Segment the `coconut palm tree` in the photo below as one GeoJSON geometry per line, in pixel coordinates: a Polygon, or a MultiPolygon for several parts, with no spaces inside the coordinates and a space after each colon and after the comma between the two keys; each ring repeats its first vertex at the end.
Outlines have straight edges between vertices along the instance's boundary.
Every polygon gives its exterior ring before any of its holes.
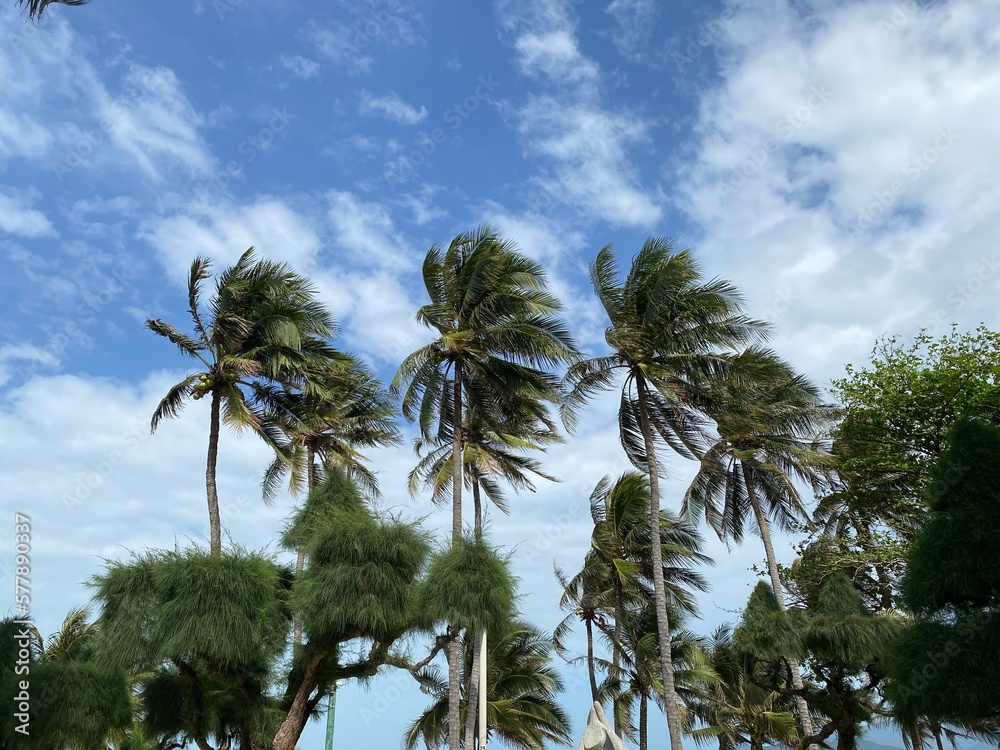
{"type": "MultiPolygon", "coordinates": [[[[648,477],[640,472],[626,472],[613,483],[607,476],[599,482],[590,498],[591,512],[595,525],[582,570],[571,579],[559,578],[564,590],[561,606],[571,612],[558,627],[555,635],[558,651],[565,652],[565,639],[574,619],[579,618],[588,629],[588,670],[593,674],[592,636],[590,631],[595,624],[610,645],[613,657],[607,664],[609,685],[621,685],[619,671],[623,656],[623,628],[629,613],[645,609],[654,598],[651,565],[648,477]]],[[[705,591],[707,587],[705,580],[692,567],[712,563],[711,559],[700,553],[702,540],[699,534],[665,511],[660,513],[661,554],[668,604],[677,614],[697,614],[697,608],[691,590],[705,591]]],[[[616,734],[624,734],[618,702],[612,687],[603,691],[603,695],[612,699],[616,734]]],[[[596,694],[596,683],[592,678],[592,692],[596,694]]]]}
{"type": "Polygon", "coordinates": [[[274,420],[289,440],[289,460],[276,457],[265,473],[262,488],[266,499],[272,499],[287,475],[289,490],[294,494],[302,490],[311,491],[327,467],[337,466],[373,498],[380,496],[377,477],[367,465],[367,458],[360,450],[399,444],[400,436],[394,418],[396,406],[381,383],[361,361],[352,356],[339,354],[327,360],[318,361],[303,373],[304,387],[300,389],[271,388],[266,403],[275,407],[274,420]]]}
{"type": "MultiPolygon", "coordinates": [[[[552,642],[539,630],[525,621],[513,621],[507,630],[494,632],[488,644],[487,673],[487,726],[489,735],[509,747],[527,750],[540,750],[550,743],[570,745],[570,728],[568,716],[555,700],[564,687],[562,681],[552,664],[552,642]]],[[[436,699],[410,727],[405,737],[405,748],[412,750],[422,741],[429,748],[446,748],[449,734],[449,714],[447,702],[448,682],[432,673],[424,673],[422,688],[436,699]]],[[[467,668],[471,667],[473,652],[472,644],[467,641],[463,656],[467,668]]],[[[468,702],[463,701],[461,705],[463,715],[467,710],[468,702]]]]}
{"type": "MultiPolygon", "coordinates": [[[[621,663],[602,685],[602,695],[608,695],[615,700],[615,713],[625,735],[638,743],[640,750],[648,750],[648,703],[653,702],[663,710],[664,706],[663,692],[659,666],[659,645],[656,612],[650,597],[640,608],[626,612],[622,626],[619,630],[621,641],[617,644],[621,653],[621,663]],[[633,715],[638,712],[638,722],[633,721],[633,715]]],[[[702,649],[702,640],[689,631],[679,628],[682,617],[678,612],[671,620],[674,631],[671,641],[671,650],[678,696],[685,706],[696,705],[707,689],[719,680],[709,664],[702,649]]]]}
{"type": "Polygon", "coordinates": [[[163,419],[177,417],[189,399],[210,398],[211,406],[206,485],[210,524],[210,543],[213,554],[221,555],[221,525],[216,479],[220,422],[228,423],[237,433],[249,428],[287,461],[287,451],[278,425],[271,416],[268,386],[274,383],[299,383],[311,360],[334,355],[325,341],[336,331],[332,316],[317,300],[313,285],[286,265],[257,258],[252,247],[217,277],[214,296],[203,305],[201,297],[204,282],[211,277],[211,261],[199,256],[191,265],[188,281],[188,310],[193,322],[192,336],[159,319],[146,320],[146,327],[175,344],[182,354],[198,361],[203,367],[170,388],[153,413],[150,430],[154,431],[163,419]]]}
{"type": "MultiPolygon", "coordinates": [[[[674,252],[666,238],[650,238],[633,260],[629,274],[622,280],[610,245],[602,249],[590,269],[591,281],[610,321],[605,337],[612,353],[573,364],[565,378],[569,390],[563,416],[572,428],[576,411],[598,391],[613,388],[619,375],[624,375],[619,412],[620,440],[631,463],[649,475],[651,538],[660,537],[660,498],[659,479],[662,471],[656,448],[665,444],[684,457],[694,458],[700,451],[699,433],[704,421],[703,410],[707,396],[707,381],[728,369],[731,352],[765,335],[767,325],[743,315],[740,295],[730,283],[719,279],[704,280],[690,251],[674,252]]],[[[669,648],[660,650],[667,722],[672,750],[681,750],[681,721],[669,648]]],[[[660,641],[668,642],[670,630],[660,545],[652,545],[652,571],[660,641]]]]}
{"type": "MultiPolygon", "coordinates": [[[[437,339],[406,357],[393,379],[392,392],[400,396],[403,416],[420,426],[421,439],[437,446],[451,443],[452,544],[461,543],[466,414],[471,403],[477,404],[481,429],[502,432],[504,413],[522,413],[524,397],[534,399],[557,392],[558,379],[548,370],[573,360],[578,353],[566,326],[559,316],[562,306],[549,292],[543,268],[519,252],[512,242],[502,239],[492,227],[482,226],[470,233],[457,236],[446,249],[435,245],[428,251],[423,267],[424,283],[431,301],[418,310],[416,319],[439,334],[437,339]]],[[[449,649],[449,748],[456,750],[460,747],[459,696],[461,648],[460,633],[454,632],[449,649]]]]}
{"type": "Polygon", "coordinates": [[[57,4],[71,6],[80,6],[85,4],[90,0],[16,0],[17,6],[21,8],[27,7],[29,18],[33,19],[40,18],[49,5],[54,3],[57,4]]]}
{"type": "MultiPolygon", "coordinates": [[[[772,524],[784,531],[792,530],[798,524],[813,525],[796,484],[797,480],[819,490],[832,466],[832,458],[820,439],[831,409],[822,403],[819,389],[772,352],[754,346],[733,359],[733,372],[740,376],[716,380],[708,412],[716,426],[711,445],[701,458],[700,468],[684,497],[681,513],[693,524],[702,516],[722,541],[741,543],[748,522],[761,537],[773,591],[781,609],[786,607],[771,535],[772,524]]],[[[795,697],[804,737],[812,735],[812,721],[804,697],[795,697]]],[[[794,689],[802,690],[802,679],[796,660],[788,660],[794,689]]]]}
{"type": "MultiPolygon", "coordinates": [[[[273,499],[284,476],[289,477],[289,489],[294,495],[304,487],[307,498],[328,470],[337,468],[374,498],[380,494],[377,478],[366,464],[366,458],[359,449],[399,444],[400,436],[394,421],[395,405],[375,376],[356,358],[344,354],[314,363],[305,373],[302,389],[271,388],[266,403],[275,408],[274,419],[288,440],[288,456],[277,454],[265,473],[262,487],[265,500],[273,499]]],[[[301,574],[305,564],[304,548],[297,548],[296,575],[301,574]]],[[[293,644],[300,645],[302,632],[300,620],[295,618],[293,644]]]]}
{"type": "Polygon", "coordinates": [[[749,745],[752,750],[763,750],[765,745],[795,745],[799,737],[793,702],[773,691],[758,687],[748,678],[749,668],[746,656],[736,652],[732,645],[732,628],[726,625],[718,627],[710,638],[706,651],[709,664],[719,678],[693,707],[694,717],[703,725],[690,733],[699,745],[715,740],[720,750],[733,750],[742,745],[749,745]]]}

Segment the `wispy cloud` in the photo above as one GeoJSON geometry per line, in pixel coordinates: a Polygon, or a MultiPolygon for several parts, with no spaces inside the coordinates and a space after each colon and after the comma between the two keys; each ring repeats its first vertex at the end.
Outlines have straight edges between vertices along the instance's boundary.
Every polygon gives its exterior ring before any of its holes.
{"type": "Polygon", "coordinates": [[[424,106],[415,107],[405,101],[393,91],[381,96],[376,96],[369,92],[362,90],[361,95],[360,112],[365,115],[376,116],[404,125],[416,125],[426,120],[428,112],[424,106]]]}

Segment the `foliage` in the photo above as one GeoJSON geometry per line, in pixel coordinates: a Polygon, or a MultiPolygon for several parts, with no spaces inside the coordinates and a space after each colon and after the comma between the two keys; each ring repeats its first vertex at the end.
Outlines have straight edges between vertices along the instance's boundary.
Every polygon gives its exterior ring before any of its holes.
{"type": "MultiPolygon", "coordinates": [[[[487,644],[487,721],[491,742],[498,740],[508,747],[526,750],[540,750],[548,744],[570,745],[570,719],[555,700],[564,687],[562,681],[552,664],[552,642],[530,623],[515,619],[490,632],[487,644]]],[[[447,684],[439,678],[429,683],[436,700],[411,725],[405,738],[405,747],[409,750],[416,748],[422,739],[428,748],[446,747],[448,735],[447,684]]],[[[465,645],[463,656],[466,672],[471,671],[473,646],[470,638],[465,645]]],[[[461,716],[464,724],[467,705],[463,691],[461,716]]]]}
{"type": "Polygon", "coordinates": [[[806,685],[804,697],[812,710],[828,717],[826,724],[811,736],[800,738],[799,747],[821,741],[837,732],[839,750],[854,750],[860,726],[879,715],[881,686],[884,679],[884,655],[899,631],[899,620],[890,616],[872,614],[846,575],[834,574],[822,586],[815,605],[804,611],[790,613],[782,611],[769,587],[763,583],[758,584],[733,635],[733,645],[750,657],[749,679],[757,686],[785,697],[794,695],[783,657],[806,656],[807,676],[814,685],[806,685]],[[776,628],[781,637],[775,638],[768,630],[776,628]]]}
{"type": "Polygon", "coordinates": [[[947,446],[930,472],[931,481],[925,496],[931,512],[911,550],[902,588],[905,603],[919,618],[904,630],[891,652],[890,665],[893,678],[887,691],[900,717],[910,722],[920,715],[939,720],[971,722],[1000,716],[1000,664],[989,656],[1000,653],[1000,576],[996,565],[986,562],[994,555],[1000,532],[1000,428],[970,418],[957,422],[950,432],[947,446]]]}
{"type": "Polygon", "coordinates": [[[458,628],[476,631],[484,629],[491,631],[508,623],[515,612],[516,583],[509,569],[509,561],[501,557],[484,542],[464,539],[460,543],[438,553],[432,561],[419,590],[417,607],[422,617],[433,623],[448,623],[458,628]]]}
{"type": "Polygon", "coordinates": [[[310,564],[291,591],[291,607],[302,614],[304,626],[311,643],[333,644],[341,640],[363,636],[383,642],[392,642],[408,628],[414,607],[411,601],[416,579],[423,568],[429,552],[429,545],[425,534],[414,527],[402,523],[381,521],[363,507],[328,512],[312,531],[305,545],[310,564]]]}

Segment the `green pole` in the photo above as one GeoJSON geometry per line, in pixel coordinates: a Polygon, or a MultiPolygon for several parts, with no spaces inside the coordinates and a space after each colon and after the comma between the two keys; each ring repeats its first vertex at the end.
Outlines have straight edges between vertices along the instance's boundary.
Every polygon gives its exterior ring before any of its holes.
{"type": "Polygon", "coordinates": [[[336,705],[337,683],[334,681],[328,693],[328,710],[325,743],[325,750],[333,750],[334,729],[336,705]]]}

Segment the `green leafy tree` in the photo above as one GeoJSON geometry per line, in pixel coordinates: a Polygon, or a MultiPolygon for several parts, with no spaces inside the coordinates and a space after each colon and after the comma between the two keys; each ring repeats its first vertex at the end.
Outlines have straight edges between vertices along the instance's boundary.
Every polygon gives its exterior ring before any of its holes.
{"type": "Polygon", "coordinates": [[[112,741],[122,744],[134,733],[132,704],[129,679],[125,671],[94,659],[93,642],[97,629],[85,610],[75,610],[65,619],[60,630],[45,643],[37,630],[12,619],[0,621],[0,694],[7,708],[0,719],[0,747],[4,750],[62,750],[69,747],[85,750],[105,750],[112,741]]]}
{"type": "Polygon", "coordinates": [[[887,692],[901,721],[912,723],[923,717],[935,722],[979,722],[1000,717],[1000,609],[1000,569],[992,562],[1000,532],[1000,428],[978,420],[965,418],[954,425],[939,460],[930,471],[930,481],[925,497],[930,513],[912,547],[902,585],[903,601],[917,618],[905,628],[890,654],[891,680],[887,692]]]}
{"type": "MultiPolygon", "coordinates": [[[[560,315],[561,305],[548,291],[544,270],[486,225],[455,238],[446,249],[435,245],[428,251],[423,267],[424,283],[431,301],[419,309],[416,319],[439,334],[437,339],[408,356],[399,367],[392,384],[393,393],[401,395],[403,417],[419,424],[421,439],[437,445],[451,442],[452,538],[456,546],[462,539],[462,492],[464,484],[466,413],[470,403],[477,403],[477,430],[495,430],[505,413],[523,414],[525,400],[554,399],[559,380],[548,371],[575,358],[575,346],[560,315]]],[[[457,631],[449,647],[450,721],[450,750],[458,750],[461,741],[459,719],[462,642],[457,631]]]]}
{"type": "MultiPolygon", "coordinates": [[[[702,454],[699,470],[685,495],[681,513],[692,522],[702,515],[723,542],[742,542],[747,524],[754,526],[763,544],[771,586],[780,607],[785,608],[784,589],[771,536],[772,523],[785,532],[813,523],[795,482],[799,482],[818,490],[823,487],[834,462],[823,446],[822,434],[831,410],[821,402],[819,389],[772,352],[754,347],[733,358],[731,376],[714,381],[707,411],[716,427],[708,449],[702,454]]],[[[799,695],[796,701],[803,735],[812,735],[812,722],[806,701],[799,695]]],[[[803,689],[799,666],[794,660],[789,664],[795,690],[803,689]]]]}
{"type": "Polygon", "coordinates": [[[290,525],[285,541],[305,546],[309,563],[300,576],[262,555],[232,549],[218,556],[196,549],[150,551],[123,562],[114,562],[93,582],[101,609],[98,654],[101,664],[135,673],[150,673],[137,683],[145,732],[160,742],[188,739],[202,750],[216,750],[238,744],[241,749],[293,750],[308,720],[319,715],[321,701],[336,680],[371,677],[384,665],[401,661],[392,648],[405,635],[423,629],[426,618],[417,611],[415,594],[430,553],[429,539],[418,527],[379,517],[369,508],[361,491],[337,472],[320,485],[290,525]],[[293,612],[302,618],[305,640],[288,664],[284,657],[289,647],[293,612]],[[358,652],[359,645],[368,652],[345,662],[341,655],[358,652]]]}
{"type": "Polygon", "coordinates": [[[750,657],[749,679],[758,687],[785,697],[803,695],[812,709],[826,717],[826,723],[813,734],[799,739],[799,748],[823,742],[836,732],[838,750],[855,750],[861,727],[879,716],[880,693],[885,677],[885,656],[899,629],[897,617],[873,614],[848,578],[842,574],[833,574],[823,583],[814,604],[804,611],[789,613],[781,608],[772,590],[763,581],[755,588],[733,637],[735,647],[750,657]],[[791,658],[805,659],[815,686],[807,685],[801,690],[792,686],[787,660],[791,658]]]}
{"type": "Polygon", "coordinates": [[[210,260],[200,257],[192,263],[188,280],[188,310],[194,324],[192,336],[159,319],[146,320],[146,327],[175,344],[182,354],[199,362],[202,368],[172,386],[152,415],[151,428],[154,432],[163,419],[177,417],[188,400],[209,397],[211,404],[206,480],[210,525],[210,543],[213,554],[221,554],[221,522],[216,480],[219,433],[222,421],[239,432],[247,428],[259,436],[282,457],[287,453],[279,427],[270,416],[267,401],[270,383],[299,381],[310,360],[332,354],[325,341],[335,332],[334,320],[318,301],[312,284],[285,264],[258,259],[250,247],[235,264],[223,270],[216,280],[214,294],[204,305],[201,298],[204,282],[212,277],[210,260]]]}
{"type": "Polygon", "coordinates": [[[904,571],[907,552],[926,515],[925,494],[931,469],[943,450],[949,429],[964,414],[1000,424],[1000,394],[995,385],[1000,377],[1000,334],[982,326],[971,332],[952,331],[938,339],[923,331],[909,344],[894,336],[880,341],[863,367],[848,366],[846,378],[834,381],[834,396],[842,405],[842,417],[833,434],[839,481],[820,502],[815,515],[824,535],[811,550],[807,562],[819,576],[836,571],[847,573],[872,605],[888,610],[898,606],[899,581],[904,571]]]}
{"type": "MultiPolygon", "coordinates": [[[[563,416],[572,427],[575,413],[595,392],[613,388],[619,375],[623,376],[619,414],[620,440],[631,463],[649,476],[651,538],[659,538],[661,465],[656,450],[664,444],[685,457],[694,457],[700,450],[699,438],[708,381],[727,368],[733,348],[741,348],[766,332],[766,326],[743,315],[739,292],[728,282],[717,279],[705,280],[690,251],[673,252],[668,239],[650,238],[635,257],[628,275],[622,281],[610,245],[602,249],[590,269],[592,283],[610,321],[605,336],[612,353],[571,365],[566,380],[569,390],[563,416]]],[[[660,650],[667,722],[672,750],[681,750],[681,721],[669,648],[660,650]]],[[[660,640],[669,641],[670,626],[660,547],[653,544],[651,564],[660,640]]]]}
{"type": "MultiPolygon", "coordinates": [[[[539,750],[552,744],[571,745],[569,718],[556,700],[564,685],[552,663],[552,643],[537,628],[521,620],[511,620],[490,631],[487,654],[487,725],[489,737],[509,747],[525,750],[539,750]]],[[[414,750],[422,742],[429,748],[447,747],[449,714],[447,701],[448,683],[431,672],[426,679],[425,690],[434,696],[434,701],[409,728],[405,740],[406,750],[414,750]]],[[[471,669],[473,655],[471,642],[467,640],[463,655],[467,669],[471,669]]],[[[462,714],[467,713],[468,701],[462,701],[462,714]]]]}

